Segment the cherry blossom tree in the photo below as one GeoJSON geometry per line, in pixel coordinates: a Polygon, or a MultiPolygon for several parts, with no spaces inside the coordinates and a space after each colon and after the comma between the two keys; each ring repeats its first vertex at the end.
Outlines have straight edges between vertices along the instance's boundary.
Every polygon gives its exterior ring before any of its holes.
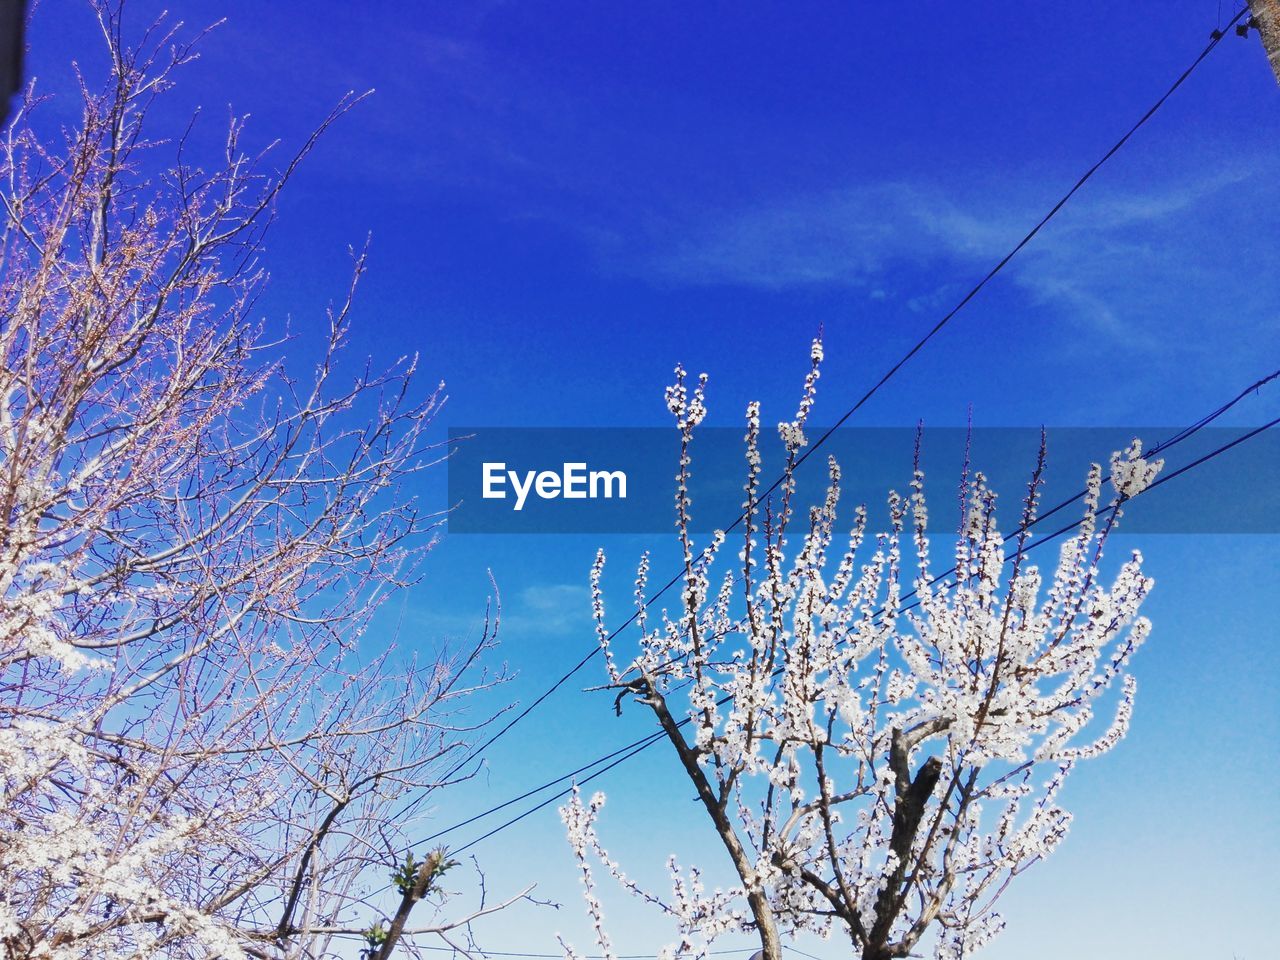
{"type": "Polygon", "coordinates": [[[1144,460],[1137,442],[1110,461],[1113,502],[1103,505],[1104,473],[1096,464],[1087,475],[1083,519],[1047,573],[1026,555],[1044,481],[1044,445],[1022,501],[1018,531],[1007,539],[996,524],[997,497],[986,476],[964,471],[962,520],[950,554],[955,570],[948,581],[936,573],[918,458],[907,494],[889,494],[887,532],[868,537],[866,509],[854,509],[847,538],[837,533],[842,472],[830,458],[824,499],[807,511],[797,508],[797,471],[819,375],[823,347],[816,341],[798,412],[778,427],[786,463],[773,494],[763,491],[759,404],[747,408],[744,518],[739,533],[695,545],[689,492],[695,429],[705,416],[705,375],[691,388],[682,369],[666,397],[682,439],[675,507],[684,571],[674,612],[648,607],[648,555],[641,560],[634,595],[638,653],[623,659],[606,626],[600,553],[592,577],[596,622],[612,690],[652,710],[729,857],[737,885],[708,892],[701,871],[670,858],[672,893],[660,896],[631,881],[601,843],[595,827],[604,796],[574,797],[562,810],[602,952],[611,955],[592,872],[592,862],[671,917],[680,936],[674,955],[700,954],[722,933],[749,931],[758,936],[765,960],[780,960],[782,939],[802,931],[844,938],[861,960],[906,957],[929,945],[938,960],[969,957],[1003,925],[993,906],[1011,881],[1060,845],[1072,820],[1058,796],[1075,764],[1110,750],[1127,730],[1136,689],[1128,664],[1151,627],[1137,612],[1152,586],[1135,551],[1105,583],[1099,565],[1126,501],[1150,484],[1162,463],[1144,460]],[[739,544],[736,563],[720,559],[733,539],[739,544]]]}
{"type": "Polygon", "coordinates": [[[496,611],[478,638],[460,647],[401,651],[368,630],[385,599],[414,580],[439,518],[421,510],[409,486],[437,457],[425,433],[445,395],[416,387],[414,359],[402,359],[385,372],[345,362],[342,349],[365,256],[355,255],[352,280],[329,313],[314,370],[297,379],[282,364],[283,348],[252,316],[265,279],[258,255],[279,192],[323,132],[359,99],[348,96],[273,173],[271,152],[248,153],[243,121],[232,120],[220,152],[197,160],[192,129],[153,132],[154,106],[195,54],[195,44],[159,22],[130,44],[115,4],[93,4],[104,42],[105,81],[79,72],[78,122],[52,135],[40,132],[45,106],[33,86],[0,145],[0,512],[0,954],[9,958],[312,958],[413,949],[414,937],[464,928],[474,916],[409,921],[422,901],[438,903],[446,853],[396,860],[407,841],[390,808],[409,791],[435,788],[485,716],[465,709],[470,696],[500,680],[481,663],[498,629],[496,611]],[[363,896],[393,873],[398,894],[386,919],[363,896]]]}

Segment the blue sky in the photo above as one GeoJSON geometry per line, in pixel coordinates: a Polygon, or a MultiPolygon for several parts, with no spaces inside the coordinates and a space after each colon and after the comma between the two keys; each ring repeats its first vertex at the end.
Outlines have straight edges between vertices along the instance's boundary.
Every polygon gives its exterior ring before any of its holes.
{"type": "MultiPolygon", "coordinates": [[[[675,361],[711,375],[711,423],[736,425],[749,398],[776,420],[793,404],[814,332],[824,329],[828,356],[815,419],[830,423],[920,336],[1163,91],[1232,12],[1213,0],[1111,4],[924,3],[906,7],[811,3],[258,3],[206,0],[168,5],[193,28],[226,16],[162,111],[169,123],[202,104],[211,137],[228,107],[251,116],[250,137],[296,144],[346,90],[377,92],[336,125],[283,198],[266,257],[274,278],[261,310],[275,323],[290,315],[304,342],[344,283],[347,245],[373,239],[351,352],[385,361],[419,350],[426,379],[449,382],[444,426],[650,426],[668,422],[661,395],[675,361]]],[[[1257,43],[1231,37],[1025,253],[858,415],[860,425],[964,424],[1026,426],[1186,423],[1276,366],[1280,350],[1280,94],[1257,43]]],[[[1276,536],[1149,536],[1140,542],[1158,586],[1148,608],[1157,630],[1136,664],[1141,687],[1133,733],[1115,753],[1077,772],[1066,797],[1078,820],[1066,847],[1007,896],[1009,928],[984,957],[1263,957],[1273,950],[1270,893],[1280,885],[1276,536]]],[[[492,568],[507,612],[502,652],[519,676],[508,691],[527,702],[591,644],[585,576],[600,537],[455,536],[430,557],[427,580],[398,606],[403,642],[426,646],[477,628],[492,568]]],[[[638,713],[614,721],[607,701],[577,692],[599,676],[588,672],[494,748],[482,778],[438,803],[439,824],[608,750],[646,730],[638,713]]],[[[714,865],[716,853],[670,757],[656,750],[606,779],[605,837],[637,876],[657,876],[670,849],[714,865]]],[[[497,893],[536,878],[561,911],[526,910],[484,940],[490,948],[554,952],[553,930],[590,944],[559,822],[549,810],[477,850],[497,893]]],[[[35,17],[28,71],[64,92],[67,60],[93,61],[95,38],[78,3],[45,0],[35,17]]],[[[659,923],[620,895],[605,900],[621,952],[645,953],[670,939],[659,923]]],[[[1232,423],[1256,423],[1277,415],[1280,389],[1242,406],[1232,423]]],[[[625,569],[652,538],[611,537],[602,544],[625,569]]]]}

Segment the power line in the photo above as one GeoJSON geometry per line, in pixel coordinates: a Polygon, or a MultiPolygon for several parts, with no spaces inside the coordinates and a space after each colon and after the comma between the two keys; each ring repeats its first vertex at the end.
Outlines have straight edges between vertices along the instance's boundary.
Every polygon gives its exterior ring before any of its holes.
{"type": "MultiPolygon", "coordinates": [[[[825,432],[796,459],[795,467],[799,467],[884,386],[992,280],[1025,248],[1071,199],[1151,118],[1183,84],[1226,35],[1224,31],[1214,33],[1205,48],[1132,126],[1090,167],[1073,184],[1041,218],[970,290],[825,432]]],[[[597,644],[526,707],[516,714],[493,734],[467,753],[448,770],[439,782],[446,783],[540,706],[601,652],[602,644],[597,644]]],[[[685,575],[683,570],[677,573],[642,604],[645,609],[668,592],[685,575]]],[[[429,786],[400,811],[394,818],[406,816],[418,807],[433,789],[429,786]]],[[[608,635],[604,642],[610,642],[634,622],[639,614],[639,608],[608,635]]],[[[778,477],[759,497],[766,498],[784,482],[785,475],[778,477]]],[[[745,509],[723,532],[732,532],[748,516],[745,509]]],[[[1227,31],[1249,11],[1246,3],[1227,25],[1227,31]]]]}
{"type": "MultiPolygon", "coordinates": [[[[570,793],[573,787],[561,791],[502,824],[475,838],[456,850],[450,850],[451,854],[461,853],[518,823],[570,793]]],[[[667,736],[660,730],[628,746],[633,749],[623,748],[626,752],[618,751],[621,755],[605,766],[578,781],[578,786],[587,784],[643,751],[667,736]]],[[[685,720],[679,725],[689,722],[685,720]]]]}
{"type": "Polygon", "coordinates": [[[807,960],[820,960],[822,959],[814,955],[790,946],[784,945],[783,949],[789,950],[798,954],[803,957],[807,958],[807,960]]]}
{"type": "MultiPolygon", "coordinates": [[[[607,761],[611,762],[578,781],[579,786],[587,784],[665,737],[665,733],[659,730],[505,802],[434,833],[421,842],[428,842],[449,834],[599,766],[607,761]]],[[[1220,418],[1250,395],[1280,378],[1280,369],[1250,384],[1228,401],[1171,437],[1151,447],[1145,455],[1149,457],[1168,451],[1220,418]]],[[[1280,418],[1276,418],[1239,436],[1173,471],[1161,475],[1147,488],[1147,492],[1175,479],[1253,438],[1280,422],[1280,418]]],[[[571,787],[555,794],[511,819],[475,838],[453,852],[462,852],[532,815],[569,793],[571,787]]],[[[1037,525],[1083,497],[1082,490],[1002,537],[1007,543],[1025,530],[1037,525]]],[[[1025,549],[1024,553],[1054,541],[1080,525],[1077,519],[1036,540],[1025,549]]],[[[929,586],[936,585],[956,571],[954,566],[930,579],[929,586]]],[[[1097,516],[1102,517],[1118,508],[1117,503],[1098,511],[1097,516]]],[[[914,597],[918,591],[914,589],[902,595],[903,601],[914,597]]],[[[901,613],[918,606],[918,602],[900,608],[901,613]]],[[[721,707],[732,698],[725,696],[716,703],[721,707]]],[[[676,725],[682,729],[689,722],[686,717],[676,725]]],[[[872,615],[883,613],[882,607],[872,615]]]]}
{"type": "Polygon", "coordinates": [[[651,740],[661,739],[663,735],[662,730],[657,732],[594,760],[566,774],[497,805],[441,830],[424,838],[420,843],[428,843],[489,816],[521,801],[542,792],[552,786],[575,777],[638,746],[648,746],[651,740]]]}

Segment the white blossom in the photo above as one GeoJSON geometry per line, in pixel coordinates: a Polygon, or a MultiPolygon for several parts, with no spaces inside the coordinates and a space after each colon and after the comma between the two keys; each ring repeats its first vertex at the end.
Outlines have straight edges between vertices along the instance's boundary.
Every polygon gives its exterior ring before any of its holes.
{"type": "MultiPolygon", "coordinates": [[[[676,525],[686,563],[677,613],[642,622],[630,639],[609,637],[597,598],[597,635],[621,664],[624,643],[636,644],[627,669],[609,668],[611,682],[654,713],[667,729],[682,721],[687,729],[675,746],[737,874],[740,885],[719,897],[704,897],[694,867],[671,865],[671,898],[639,890],[601,848],[594,827],[602,802],[567,807],[571,843],[581,863],[594,856],[629,890],[676,918],[677,955],[731,931],[752,930],[770,953],[770,938],[801,931],[847,937],[857,956],[905,956],[934,928],[937,960],[970,956],[1003,927],[993,905],[1008,881],[1055,850],[1069,830],[1070,816],[1057,802],[1061,787],[1076,764],[1112,749],[1127,731],[1137,688],[1128,667],[1151,627],[1137,612],[1153,586],[1134,552],[1104,581],[1104,548],[1120,511],[1100,525],[1102,470],[1089,471],[1081,523],[1049,572],[1027,557],[1043,479],[1043,451],[1029,483],[1017,534],[1006,541],[997,521],[997,496],[982,472],[966,479],[959,535],[950,549],[955,571],[936,576],[919,465],[907,496],[889,495],[886,531],[867,538],[867,511],[857,507],[848,537],[838,534],[841,473],[830,461],[825,497],[806,514],[796,510],[794,465],[814,396],[822,348],[816,344],[797,417],[779,426],[788,463],[771,503],[760,502],[759,405],[748,406],[746,500],[736,565],[716,577],[723,538],[695,545],[687,489],[693,434],[682,374],[667,396],[683,438],[676,525]]],[[[1143,459],[1138,442],[1111,458],[1112,482],[1121,501],[1148,487],[1162,464],[1143,459]]],[[[643,611],[648,557],[637,579],[636,602],[643,611]]],[[[600,906],[593,891],[587,900],[594,919],[600,906]]]]}

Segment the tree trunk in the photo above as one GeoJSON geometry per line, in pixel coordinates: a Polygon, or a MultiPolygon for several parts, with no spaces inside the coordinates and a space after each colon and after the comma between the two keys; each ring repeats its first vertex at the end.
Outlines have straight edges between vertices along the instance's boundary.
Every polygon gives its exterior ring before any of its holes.
{"type": "Polygon", "coordinates": [[[1280,0],[1249,0],[1250,12],[1256,22],[1261,41],[1276,79],[1280,83],[1280,0]]]}

